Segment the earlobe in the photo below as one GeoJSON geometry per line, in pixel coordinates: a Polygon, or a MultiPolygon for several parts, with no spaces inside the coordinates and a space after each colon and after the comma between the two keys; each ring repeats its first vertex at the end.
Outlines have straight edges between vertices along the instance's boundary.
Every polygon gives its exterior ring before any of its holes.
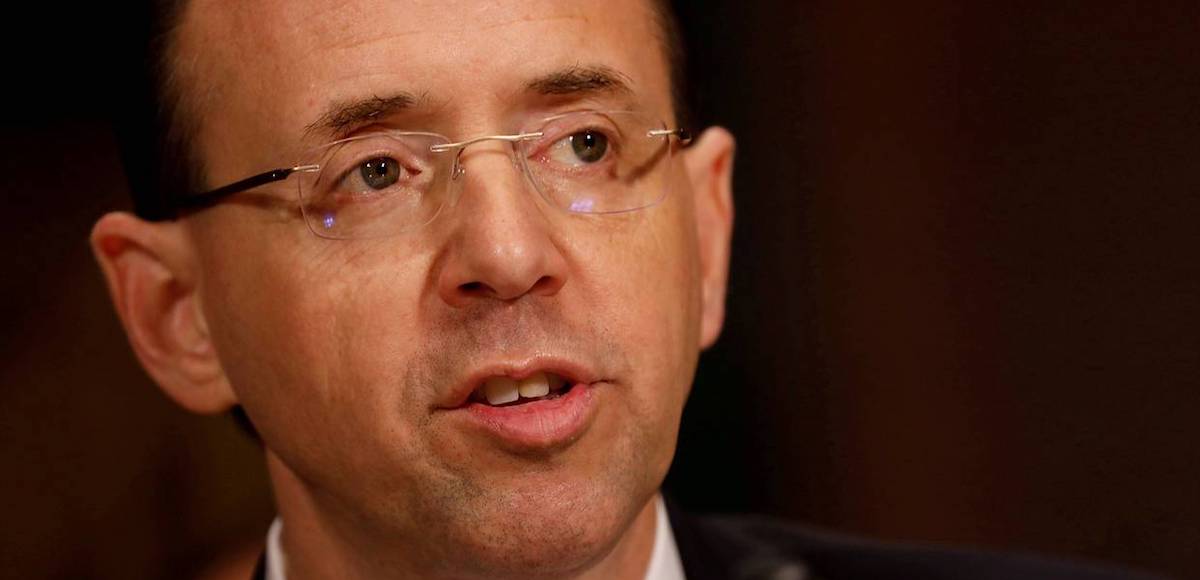
{"type": "Polygon", "coordinates": [[[715,127],[706,130],[686,151],[684,157],[694,199],[700,271],[701,305],[700,346],[706,349],[715,342],[723,325],[734,210],[732,196],[732,175],[736,140],[726,129],[715,127]]]}
{"type": "Polygon", "coordinates": [[[194,255],[182,227],[176,223],[149,223],[129,214],[119,212],[106,215],[93,227],[90,244],[105,276],[115,308],[129,338],[132,348],[145,369],[167,394],[181,406],[198,413],[215,413],[227,410],[238,402],[224,373],[212,343],[199,299],[194,255]]]}

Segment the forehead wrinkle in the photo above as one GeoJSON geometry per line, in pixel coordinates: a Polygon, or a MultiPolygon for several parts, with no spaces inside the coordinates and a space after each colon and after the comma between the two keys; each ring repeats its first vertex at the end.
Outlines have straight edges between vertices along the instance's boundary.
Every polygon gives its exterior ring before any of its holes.
{"type": "MultiPolygon", "coordinates": [[[[524,15],[475,26],[466,18],[464,26],[438,26],[407,30],[390,28],[380,33],[365,37],[337,33],[348,24],[335,19],[317,20],[316,28],[310,28],[315,36],[325,38],[326,42],[304,43],[300,59],[304,60],[315,54],[327,54],[341,52],[372,51],[382,48],[383,54],[394,54],[393,40],[404,38],[411,43],[414,36],[438,37],[441,42],[432,43],[430,48],[453,47],[456,43],[443,40],[447,36],[478,33],[508,26],[550,22],[580,22],[586,24],[592,20],[580,14],[552,15],[524,15]]],[[[338,105],[332,105],[314,121],[305,126],[302,134],[304,138],[311,138],[314,134],[339,135],[372,117],[384,118],[398,109],[428,106],[428,89],[415,97],[416,102],[402,107],[382,107],[376,111],[370,111],[369,101],[391,100],[378,95],[400,94],[389,87],[375,86],[373,97],[352,95],[346,96],[345,103],[359,99],[365,101],[354,107],[360,111],[333,111],[338,105]]],[[[360,81],[376,77],[386,79],[394,76],[394,72],[345,71],[337,77],[342,80],[353,79],[360,81]]],[[[620,84],[621,78],[628,82],[628,76],[604,66],[586,67],[587,70],[610,71],[620,84]]],[[[547,94],[566,92],[562,90],[546,90],[547,94]]],[[[334,8],[327,8],[323,13],[334,12],[334,8]]],[[[598,81],[603,74],[591,75],[598,81]]],[[[564,71],[570,71],[573,67],[564,67],[564,71]]],[[[373,95],[370,91],[362,95],[373,95]]],[[[542,83],[548,87],[552,83],[542,83]]],[[[447,94],[448,101],[453,99],[447,94]]]]}

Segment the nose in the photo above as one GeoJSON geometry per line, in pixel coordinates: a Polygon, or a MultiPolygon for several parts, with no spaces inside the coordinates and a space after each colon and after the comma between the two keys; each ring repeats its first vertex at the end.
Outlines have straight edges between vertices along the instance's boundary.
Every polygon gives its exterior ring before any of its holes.
{"type": "Polygon", "coordinates": [[[554,237],[553,225],[513,157],[501,146],[464,150],[458,164],[462,171],[453,185],[462,188],[448,224],[450,232],[437,281],[439,295],[447,305],[460,308],[491,300],[512,301],[525,296],[554,296],[566,284],[568,269],[566,260],[554,237]]]}

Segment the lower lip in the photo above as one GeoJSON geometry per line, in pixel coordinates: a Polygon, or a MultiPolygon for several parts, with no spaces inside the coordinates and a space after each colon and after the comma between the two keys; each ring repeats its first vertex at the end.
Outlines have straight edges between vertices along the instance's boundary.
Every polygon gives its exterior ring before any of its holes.
{"type": "Polygon", "coordinates": [[[532,451],[549,450],[567,446],[579,439],[586,431],[596,413],[595,390],[598,384],[576,384],[565,394],[557,398],[534,401],[517,405],[498,407],[476,402],[469,403],[460,415],[492,440],[513,451],[532,451]]]}

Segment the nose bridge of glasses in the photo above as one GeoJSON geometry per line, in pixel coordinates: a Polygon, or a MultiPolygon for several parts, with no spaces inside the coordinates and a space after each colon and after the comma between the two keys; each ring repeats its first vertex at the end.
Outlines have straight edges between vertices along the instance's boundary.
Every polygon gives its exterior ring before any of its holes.
{"type": "Polygon", "coordinates": [[[464,149],[477,143],[488,141],[501,141],[513,143],[540,138],[543,134],[541,131],[535,132],[501,135],[491,135],[481,136],[458,142],[432,145],[429,150],[436,153],[457,151],[460,152],[464,149]]]}
{"type": "Polygon", "coordinates": [[[523,133],[502,135],[486,135],[458,142],[432,145],[429,150],[434,153],[450,153],[454,155],[454,161],[451,170],[451,179],[456,180],[466,172],[462,165],[462,157],[467,148],[478,143],[490,141],[502,141],[515,145],[521,142],[536,139],[542,137],[543,133],[540,131],[523,133]]]}

